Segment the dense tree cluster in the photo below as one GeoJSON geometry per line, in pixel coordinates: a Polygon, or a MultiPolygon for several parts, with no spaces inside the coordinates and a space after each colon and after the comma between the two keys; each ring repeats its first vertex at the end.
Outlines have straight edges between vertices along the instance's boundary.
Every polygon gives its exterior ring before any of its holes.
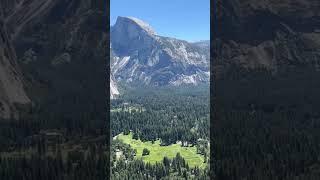
{"type": "Polygon", "coordinates": [[[209,140],[209,86],[205,87],[191,88],[192,87],[178,89],[170,88],[139,88],[131,91],[129,90],[123,98],[116,100],[112,103],[112,108],[128,108],[131,106],[136,106],[138,107],[136,111],[118,111],[111,114],[111,125],[112,135],[114,136],[122,132],[127,135],[132,130],[134,139],[140,139],[143,141],[154,141],[160,138],[163,146],[174,143],[177,141],[187,142],[192,144],[196,144],[199,138],[205,139],[209,140]]]}
{"type": "Polygon", "coordinates": [[[23,179],[30,180],[85,180],[90,179],[105,180],[107,176],[106,167],[108,161],[107,156],[104,149],[98,148],[89,148],[91,149],[85,152],[77,151],[72,151],[67,153],[65,156],[61,150],[62,149],[58,149],[54,154],[50,156],[42,152],[32,153],[30,156],[27,152],[21,156],[9,157],[0,157],[0,179],[11,180],[19,180],[23,179]]]}
{"type": "MultiPolygon", "coordinates": [[[[99,100],[89,97],[90,92],[82,91],[72,93],[64,92],[60,92],[49,94],[44,99],[34,99],[33,104],[27,107],[17,107],[19,112],[19,119],[0,119],[0,179],[16,180],[57,179],[103,179],[108,176],[106,170],[109,160],[109,156],[105,155],[107,150],[106,145],[109,130],[106,126],[106,113],[105,109],[106,105],[102,104],[103,99],[99,100]],[[89,146],[95,146],[97,149],[94,156],[89,154],[89,150],[87,150],[89,146]],[[59,146],[64,146],[61,150],[61,155],[56,152],[59,146]]],[[[68,90],[60,88],[64,91],[68,90]]]]}
{"type": "Polygon", "coordinates": [[[142,156],[145,156],[150,154],[150,150],[149,150],[146,148],[144,148],[142,154],[142,156]]]}
{"type": "Polygon", "coordinates": [[[320,102],[320,98],[319,94],[320,88],[320,72],[310,69],[299,67],[299,69],[291,68],[287,67],[285,71],[280,69],[275,73],[262,68],[254,70],[240,69],[234,67],[222,78],[215,80],[215,95],[213,100],[215,104],[214,115],[211,134],[213,140],[212,151],[214,155],[213,160],[214,167],[212,169],[217,179],[226,179],[230,180],[243,179],[272,179],[276,180],[291,179],[319,179],[320,175],[319,157],[320,141],[320,116],[319,112],[320,102]]]}

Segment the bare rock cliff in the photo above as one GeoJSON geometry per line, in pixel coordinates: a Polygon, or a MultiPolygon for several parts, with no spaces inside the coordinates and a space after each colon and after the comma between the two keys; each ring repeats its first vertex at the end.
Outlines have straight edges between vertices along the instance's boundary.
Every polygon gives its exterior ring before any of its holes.
{"type": "Polygon", "coordinates": [[[244,0],[222,0],[216,2],[216,8],[214,18],[214,26],[213,36],[216,42],[211,45],[214,47],[212,54],[214,61],[214,70],[218,77],[225,71],[234,65],[249,69],[264,68],[270,70],[275,74],[281,71],[285,71],[290,68],[296,68],[307,67],[315,70],[319,70],[320,58],[320,14],[318,10],[320,6],[320,1],[312,0],[268,0],[264,1],[244,0]]]}
{"type": "Polygon", "coordinates": [[[30,100],[26,94],[23,83],[23,78],[19,67],[18,67],[16,54],[5,28],[4,23],[0,20],[0,118],[16,118],[17,114],[15,111],[15,104],[26,104],[30,103],[30,100]]]}

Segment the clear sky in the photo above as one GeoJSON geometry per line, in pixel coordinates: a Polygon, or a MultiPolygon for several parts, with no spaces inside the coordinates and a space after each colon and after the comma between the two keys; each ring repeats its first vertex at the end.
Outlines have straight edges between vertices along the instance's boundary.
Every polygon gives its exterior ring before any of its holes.
{"type": "Polygon", "coordinates": [[[150,24],[153,28],[159,35],[164,36],[172,37],[189,41],[210,40],[210,0],[110,0],[111,5],[110,8],[111,13],[110,20],[111,25],[115,24],[117,16],[130,16],[138,18],[150,24]]]}

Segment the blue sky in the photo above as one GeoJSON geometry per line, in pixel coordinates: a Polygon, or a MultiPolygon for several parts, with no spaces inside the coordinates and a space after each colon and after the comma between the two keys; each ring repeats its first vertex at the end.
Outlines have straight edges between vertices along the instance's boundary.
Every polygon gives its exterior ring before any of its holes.
{"type": "Polygon", "coordinates": [[[110,0],[111,5],[110,8],[111,13],[110,20],[111,26],[115,23],[117,16],[130,16],[138,18],[150,24],[153,28],[159,35],[164,36],[172,37],[189,41],[208,40],[210,39],[210,0],[110,0]]]}

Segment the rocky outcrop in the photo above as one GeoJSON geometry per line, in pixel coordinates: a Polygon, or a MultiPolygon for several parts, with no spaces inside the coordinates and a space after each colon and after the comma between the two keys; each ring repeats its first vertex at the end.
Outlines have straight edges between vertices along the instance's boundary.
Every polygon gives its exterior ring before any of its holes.
{"type": "Polygon", "coordinates": [[[320,61],[320,43],[320,14],[318,10],[320,6],[320,2],[312,0],[307,1],[303,0],[297,0],[291,1],[285,0],[277,1],[273,0],[261,1],[227,0],[217,2],[215,21],[216,25],[213,32],[214,41],[212,54],[214,59],[213,70],[218,76],[233,65],[238,65],[245,68],[252,69],[263,67],[270,70],[275,74],[286,69],[304,66],[312,67],[318,70],[320,61]]]}
{"type": "Polygon", "coordinates": [[[170,85],[193,84],[204,83],[208,82],[209,77],[208,73],[209,69],[209,48],[204,48],[189,42],[172,38],[160,36],[153,30],[151,26],[139,19],[131,17],[119,17],[111,30],[111,47],[112,55],[111,70],[116,81],[122,81],[128,83],[151,85],[170,85]]]}
{"type": "Polygon", "coordinates": [[[16,105],[21,105],[30,103],[30,100],[26,94],[24,89],[23,78],[19,67],[18,67],[16,54],[11,42],[8,36],[7,31],[2,20],[0,20],[0,118],[6,118],[4,119],[13,118],[18,118],[18,114],[16,111],[16,105]]]}
{"type": "Polygon", "coordinates": [[[117,85],[115,82],[113,77],[110,77],[110,97],[111,99],[115,99],[116,97],[120,95],[117,85]]]}
{"type": "Polygon", "coordinates": [[[96,107],[104,107],[105,102],[102,97],[105,93],[106,72],[105,67],[108,55],[107,47],[108,37],[106,30],[107,24],[104,1],[96,0],[5,0],[0,2],[0,6],[5,25],[10,33],[8,36],[13,42],[12,46],[16,53],[18,61],[25,77],[29,98],[45,104],[47,109],[51,109],[53,113],[61,115],[67,114],[67,111],[82,111],[78,109],[80,108],[89,110],[92,106],[88,105],[96,103],[96,107]],[[69,108],[63,108],[58,103],[62,103],[69,108]],[[85,109],[84,104],[88,104],[86,108],[85,109]],[[77,102],[73,101],[77,98],[77,102]]]}
{"type": "Polygon", "coordinates": [[[39,0],[37,1],[33,0],[29,1],[25,0],[16,0],[12,1],[4,0],[2,3],[2,8],[4,11],[4,13],[6,25],[10,31],[10,35],[14,38],[23,30],[26,25],[30,25],[35,22],[36,19],[39,19],[39,17],[45,16],[51,9],[55,4],[55,3],[59,1],[53,0],[39,0]]]}

